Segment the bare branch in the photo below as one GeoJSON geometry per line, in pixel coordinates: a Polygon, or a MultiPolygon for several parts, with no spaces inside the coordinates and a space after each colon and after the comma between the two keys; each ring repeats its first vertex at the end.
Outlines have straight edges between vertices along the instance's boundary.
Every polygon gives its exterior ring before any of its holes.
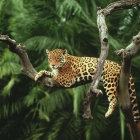
{"type": "MultiPolygon", "coordinates": [[[[16,41],[14,40],[13,40],[7,36],[5,35],[0,35],[0,41],[7,43],[9,46],[9,50],[15,53],[19,56],[21,64],[22,64],[22,71],[29,77],[33,80],[34,80],[34,78],[37,73],[35,69],[33,67],[30,61],[24,45],[22,44],[17,45],[16,41]]],[[[58,84],[52,79],[44,76],[40,81],[39,79],[39,82],[44,84],[45,85],[49,87],[58,87],[58,84]]]]}
{"type": "Polygon", "coordinates": [[[140,0],[126,0],[128,1],[125,0],[124,1],[120,1],[114,2],[110,4],[105,8],[103,9],[104,11],[104,15],[106,16],[110,14],[115,11],[125,9],[130,9],[138,5],[139,3],[140,5],[140,0]]]}
{"type": "Polygon", "coordinates": [[[123,60],[122,63],[121,71],[120,75],[119,86],[118,98],[120,106],[130,126],[129,129],[131,130],[131,134],[132,134],[134,140],[136,140],[140,138],[140,128],[139,130],[140,124],[138,123],[136,128],[136,125],[133,119],[132,109],[130,101],[128,85],[130,75],[131,67],[131,61],[132,59],[140,48],[140,32],[135,36],[133,38],[133,42],[125,49],[123,49],[116,51],[117,54],[121,56],[123,60]]]}
{"type": "Polygon", "coordinates": [[[100,35],[101,47],[101,51],[99,60],[96,72],[94,78],[94,79],[87,93],[87,96],[84,101],[84,112],[83,117],[87,119],[92,119],[92,117],[90,109],[90,105],[93,94],[91,93],[96,93],[98,95],[102,94],[102,91],[98,89],[97,88],[98,85],[101,78],[101,74],[103,69],[104,63],[108,54],[109,45],[108,44],[107,31],[108,31],[105,21],[105,17],[103,13],[103,12],[104,11],[99,9],[97,13],[97,23],[99,30],[100,35]]]}

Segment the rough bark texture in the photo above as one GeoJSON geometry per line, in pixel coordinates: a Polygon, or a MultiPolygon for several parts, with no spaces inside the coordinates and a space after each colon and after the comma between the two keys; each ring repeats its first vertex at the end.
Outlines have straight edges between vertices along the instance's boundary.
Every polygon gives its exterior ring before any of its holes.
{"type": "Polygon", "coordinates": [[[140,138],[140,122],[139,122],[136,124],[134,123],[132,111],[128,89],[128,83],[131,70],[131,61],[133,57],[136,54],[140,47],[140,32],[135,36],[133,38],[133,42],[125,49],[123,49],[116,51],[117,55],[120,55],[122,58],[122,65],[121,70],[119,83],[119,87],[118,98],[119,104],[124,114],[126,119],[128,121],[128,125],[130,132],[131,130],[131,135],[133,140],[139,140],[140,138]]]}
{"type": "Polygon", "coordinates": [[[138,5],[139,3],[140,5],[140,0],[122,0],[120,1],[114,2],[110,4],[105,8],[103,9],[104,11],[104,15],[106,16],[110,14],[115,11],[125,9],[130,9],[138,5]]]}
{"type": "MultiPolygon", "coordinates": [[[[32,65],[29,58],[24,45],[22,44],[17,44],[15,40],[10,39],[8,36],[4,35],[0,35],[0,41],[2,41],[8,44],[9,46],[9,50],[13,52],[14,53],[15,53],[19,56],[22,67],[22,70],[27,76],[33,80],[34,80],[34,78],[37,73],[33,66],[32,65]]],[[[47,77],[46,79],[45,75],[40,81],[39,79],[39,82],[49,87],[59,87],[59,85],[52,79],[47,77]]]]}
{"type": "Polygon", "coordinates": [[[98,85],[101,78],[101,74],[103,69],[104,63],[108,54],[109,44],[108,46],[107,31],[108,31],[105,21],[105,17],[103,13],[103,10],[98,10],[97,15],[97,23],[99,30],[100,35],[101,47],[101,51],[97,68],[94,78],[94,79],[87,93],[87,95],[84,101],[84,112],[83,117],[86,119],[92,119],[92,117],[90,107],[91,100],[93,95],[92,93],[96,93],[98,95],[102,94],[102,91],[98,89],[97,88],[98,85]]]}
{"type": "Polygon", "coordinates": [[[130,102],[128,90],[128,83],[131,70],[131,61],[133,57],[136,54],[140,47],[140,32],[135,36],[134,35],[133,39],[132,43],[128,46],[127,45],[126,49],[123,49],[116,51],[116,54],[122,57],[122,64],[120,76],[119,87],[120,85],[119,90],[118,99],[121,107],[124,109],[129,107],[130,106],[130,102]],[[123,93],[128,93],[126,94],[123,93]],[[125,103],[124,101],[125,98],[125,103]]]}

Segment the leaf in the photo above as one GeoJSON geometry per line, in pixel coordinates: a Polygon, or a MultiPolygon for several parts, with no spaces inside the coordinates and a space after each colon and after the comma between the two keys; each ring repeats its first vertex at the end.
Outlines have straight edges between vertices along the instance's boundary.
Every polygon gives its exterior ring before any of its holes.
{"type": "Polygon", "coordinates": [[[12,74],[17,74],[21,73],[20,68],[22,67],[17,63],[19,63],[19,59],[18,58],[17,60],[18,56],[14,55],[7,49],[6,49],[2,57],[1,56],[0,65],[0,78],[1,80],[4,76],[8,76],[12,74]]]}
{"type": "Polygon", "coordinates": [[[3,89],[2,92],[2,96],[10,96],[11,94],[11,90],[15,83],[20,81],[19,80],[19,79],[13,76],[12,76],[8,83],[7,84],[3,89]]]}
{"type": "Polygon", "coordinates": [[[121,133],[121,140],[124,140],[125,136],[124,138],[125,134],[125,121],[124,116],[121,110],[119,108],[120,114],[120,119],[121,133]]]}

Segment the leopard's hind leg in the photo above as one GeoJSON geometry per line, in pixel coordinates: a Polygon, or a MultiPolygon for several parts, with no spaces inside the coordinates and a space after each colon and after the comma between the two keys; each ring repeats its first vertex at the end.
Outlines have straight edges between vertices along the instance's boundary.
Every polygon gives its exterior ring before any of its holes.
{"type": "Polygon", "coordinates": [[[108,97],[109,105],[108,109],[105,115],[106,118],[110,116],[114,110],[115,106],[116,106],[117,100],[116,96],[117,90],[118,81],[117,74],[115,75],[111,76],[113,75],[107,75],[109,76],[105,77],[104,82],[104,87],[108,97]]]}

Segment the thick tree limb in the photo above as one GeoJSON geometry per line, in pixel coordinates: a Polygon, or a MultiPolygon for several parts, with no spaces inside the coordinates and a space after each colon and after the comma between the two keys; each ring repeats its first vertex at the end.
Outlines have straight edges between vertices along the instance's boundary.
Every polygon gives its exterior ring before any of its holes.
{"type": "Polygon", "coordinates": [[[119,103],[121,108],[124,113],[125,117],[127,120],[129,124],[129,128],[131,132],[132,138],[134,140],[139,140],[140,138],[140,123],[139,121],[136,125],[134,122],[133,118],[132,109],[130,101],[128,85],[130,75],[131,67],[131,61],[132,59],[140,48],[140,32],[135,36],[133,38],[133,42],[125,49],[123,49],[116,51],[117,55],[119,55],[123,58],[121,70],[119,83],[118,98],[119,103]]]}
{"type": "Polygon", "coordinates": [[[110,14],[115,11],[125,9],[130,9],[138,5],[139,3],[140,5],[140,0],[124,0],[120,1],[114,2],[110,4],[105,8],[103,9],[104,11],[104,15],[106,16],[110,14]]]}
{"type": "Polygon", "coordinates": [[[109,46],[108,45],[107,28],[105,20],[105,16],[106,16],[112,13],[111,12],[122,9],[126,9],[131,8],[139,4],[140,4],[140,0],[135,0],[131,1],[127,1],[121,2],[123,1],[114,2],[110,4],[105,8],[104,9],[98,8],[97,15],[97,24],[99,29],[101,45],[101,51],[97,68],[95,75],[95,76],[89,90],[88,91],[86,97],[84,101],[84,112],[83,117],[87,119],[92,119],[92,118],[90,107],[91,101],[93,94],[91,93],[96,93],[98,95],[102,93],[102,91],[98,89],[97,88],[99,82],[101,78],[101,75],[103,68],[105,60],[106,59],[108,54],[108,50],[109,46]]]}
{"type": "MultiPolygon", "coordinates": [[[[19,56],[22,67],[22,71],[29,77],[34,80],[34,78],[37,73],[33,67],[30,61],[24,45],[22,44],[17,45],[16,41],[9,38],[8,36],[4,35],[0,35],[0,41],[7,43],[9,46],[9,50],[13,52],[14,53],[15,53],[19,56]]],[[[47,78],[44,76],[45,77],[38,81],[45,85],[49,87],[57,87],[59,86],[55,81],[50,78],[47,77],[47,78]]]]}
{"type": "Polygon", "coordinates": [[[87,119],[92,119],[92,117],[90,107],[91,100],[93,95],[92,93],[96,93],[98,95],[102,94],[102,91],[98,89],[97,88],[98,85],[101,78],[101,74],[103,69],[104,63],[108,54],[109,44],[108,46],[107,31],[108,31],[105,21],[105,17],[103,13],[103,10],[98,10],[97,15],[97,23],[99,30],[100,36],[101,46],[101,50],[100,57],[97,68],[94,78],[94,79],[87,93],[87,95],[84,101],[84,112],[83,117],[87,119]]]}
{"type": "Polygon", "coordinates": [[[123,61],[122,60],[122,65],[121,69],[119,85],[120,85],[119,90],[120,88],[118,97],[120,105],[123,109],[129,108],[130,106],[130,100],[128,96],[129,95],[128,92],[128,83],[130,75],[131,69],[131,60],[135,55],[139,49],[140,47],[140,32],[135,36],[134,35],[133,39],[132,43],[128,46],[127,45],[126,49],[123,49],[116,51],[116,54],[122,57],[123,61]],[[124,101],[125,98],[125,103],[124,101]],[[125,94],[126,93],[128,94],[125,94]]]}

